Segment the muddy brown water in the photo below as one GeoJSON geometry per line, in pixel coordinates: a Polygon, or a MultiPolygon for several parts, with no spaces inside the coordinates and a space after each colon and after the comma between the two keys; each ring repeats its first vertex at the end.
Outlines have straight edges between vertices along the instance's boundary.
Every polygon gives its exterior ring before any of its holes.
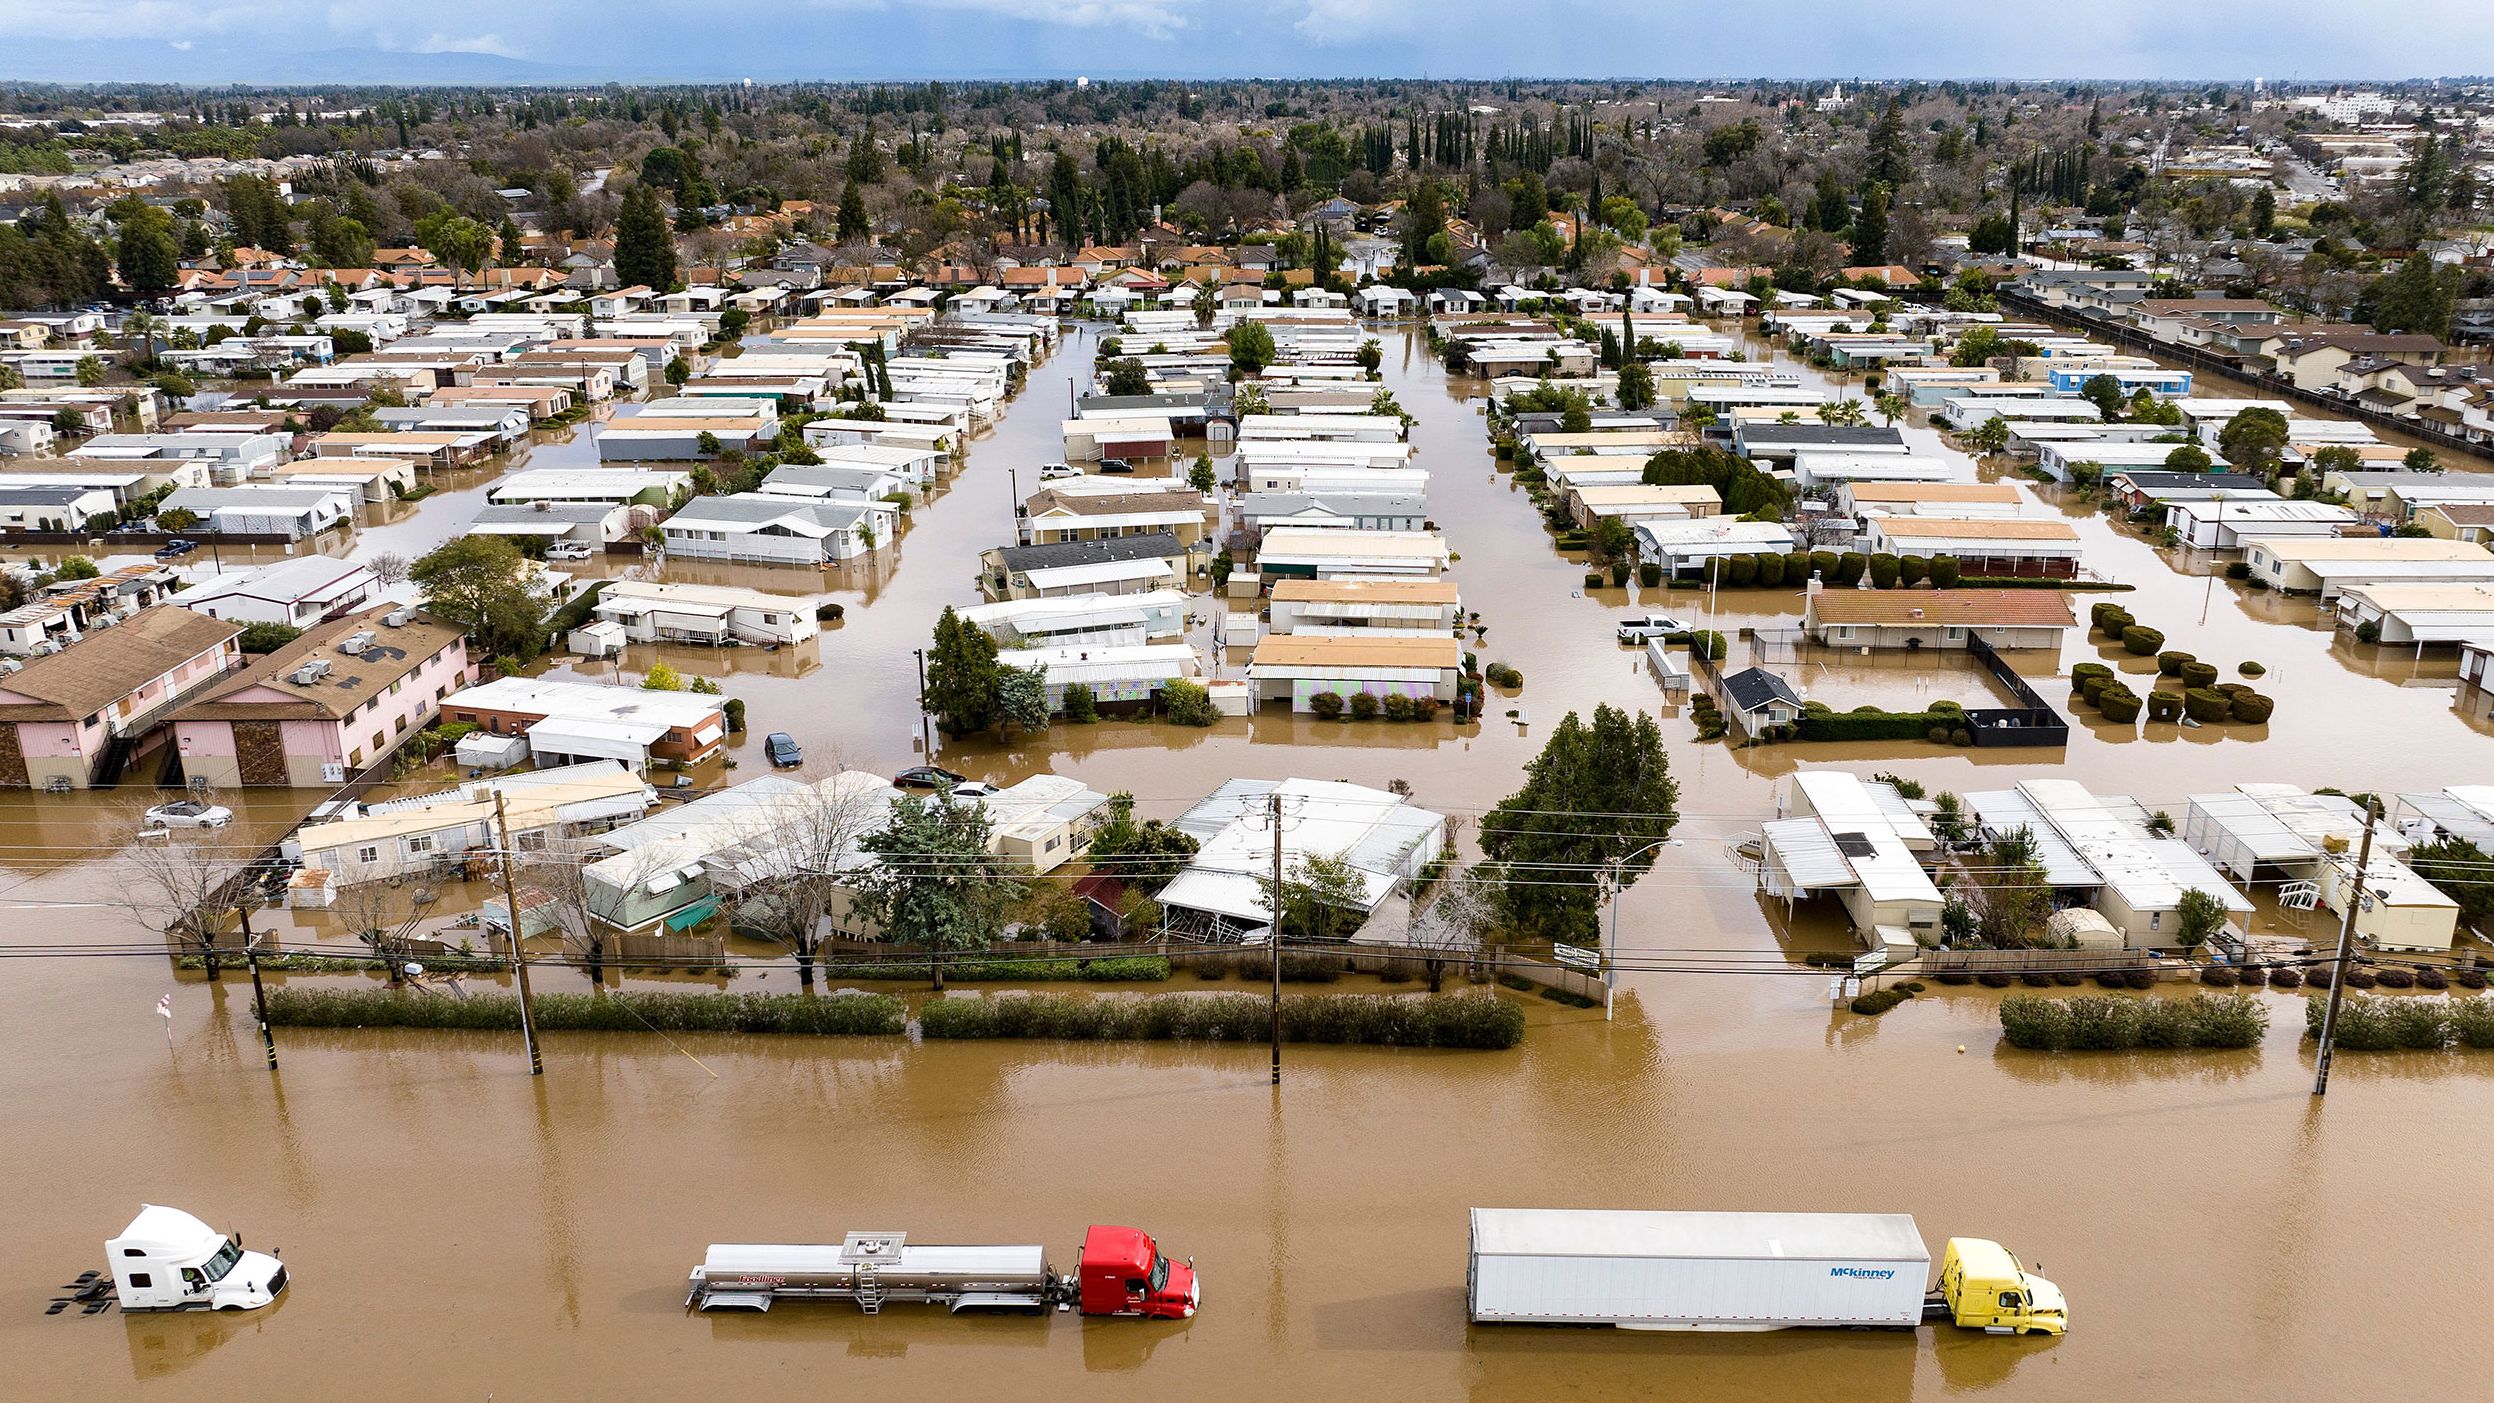
{"type": "MultiPolygon", "coordinates": [[[[16,1189],[0,1295],[0,1343],[17,1397],[359,1396],[549,1398],[861,1390],[935,1397],[1703,1398],[1898,1399],[1981,1392],[2017,1398],[2446,1396],[2490,1362],[2474,1331],[2408,1317],[2401,1303],[2474,1301],[2494,1221],[2474,1178],[2494,1113],[2483,1065],[2466,1057],[2346,1056],[2317,1104],[2295,998],[2264,993],[2275,1027],[2253,1053],[2052,1059],[2002,1049],[1984,990],[1938,990],[1874,1021],[1830,1010],[1827,979],[1790,958],[1851,946],[1837,916],[1764,904],[1726,854],[1799,762],[1890,770],[1958,790],[2050,769],[2175,811],[2190,792],[2254,778],[2398,790],[2482,772],[2488,742],[2453,700],[2450,661],[2346,644],[2305,604],[2242,594],[2194,561],[2083,515],[2091,567],[2140,587],[2125,605],[2203,658],[2265,662],[2275,721],[2151,741],[2081,728],[2065,756],[1904,745],[1723,750],[1665,712],[1687,821],[1623,908],[1623,955],[1743,971],[1625,975],[1617,1022],[1531,999],[1526,1045],[1503,1055],[1290,1048],[1279,1095],[1266,1088],[1263,1050],[556,1035],[534,1080],[513,1037],[281,1031],[282,1075],[262,1069],[242,979],[213,988],[150,957],[1,961],[0,1169],[16,1189]],[[1959,1334],[1670,1337],[1466,1326],[1464,1210],[1477,1204],[1915,1212],[1926,1234],[1998,1237],[2066,1287],[2075,1331],[2057,1342],[1959,1334]],[[788,1307],[759,1319],[683,1316],[682,1279],[710,1240],[822,1240],[856,1228],[904,1228],[922,1240],[1046,1241],[1063,1267],[1088,1221],[1139,1223],[1203,1271],[1205,1310],[1189,1324],[959,1319],[788,1307]],[[142,1200],[178,1203],[285,1255],[295,1286],[275,1309],[237,1318],[41,1315],[142,1200]],[[173,992],[172,1046],[153,1005],[173,992]]],[[[1635,652],[1611,644],[1608,620],[1634,603],[1703,612],[1702,590],[1577,592],[1582,581],[1484,450],[1479,414],[1417,346],[1389,336],[1388,382],[1408,409],[1468,602],[1491,627],[1482,655],[1518,665],[1532,724],[1357,726],[1266,714],[1201,731],[1111,722],[1005,746],[950,745],[944,763],[995,779],[1055,767],[1169,814],[1235,773],[1411,781],[1421,801],[1469,817],[1504,796],[1550,724],[1572,706],[1661,703],[1635,652]]],[[[750,700],[753,736],[792,730],[812,749],[888,767],[913,758],[915,649],[940,605],[970,600],[976,553],[1010,531],[1003,463],[1054,457],[1056,404],[1090,352],[1075,336],[883,560],[794,585],[774,571],[734,578],[849,606],[809,654],[665,652],[750,700]]],[[[0,798],[0,957],[42,941],[121,946],[140,934],[110,898],[123,799],[0,798]]],[[[1807,684],[1838,705],[1978,694],[1972,674],[1813,656],[1807,684]]],[[[385,539],[406,554],[456,529],[474,483],[425,503],[385,539]]],[[[309,797],[246,795],[236,841],[281,834],[309,797]]],[[[1799,599],[1727,590],[1713,602],[1725,626],[1792,618],[1799,599]]],[[[2105,651],[2074,638],[2061,659],[2021,659],[2037,675],[2105,651]]],[[[2318,935],[2312,917],[2264,911],[2263,925],[2318,935]]],[[[539,444],[531,462],[570,461],[579,444],[539,444]]],[[[788,987],[777,969],[732,987],[788,987]]]]}

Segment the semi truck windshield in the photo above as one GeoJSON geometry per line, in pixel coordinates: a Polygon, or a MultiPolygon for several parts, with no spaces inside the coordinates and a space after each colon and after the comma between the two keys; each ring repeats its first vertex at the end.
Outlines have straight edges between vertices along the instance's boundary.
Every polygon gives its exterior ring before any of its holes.
{"type": "Polygon", "coordinates": [[[238,1263],[242,1250],[239,1243],[229,1238],[225,1242],[218,1253],[202,1265],[201,1272],[211,1282],[220,1281],[238,1263]]]}
{"type": "Polygon", "coordinates": [[[1165,1288],[1169,1277],[1169,1264],[1166,1258],[1155,1253],[1154,1260],[1147,1279],[1149,1289],[1156,1293],[1165,1288]]]}

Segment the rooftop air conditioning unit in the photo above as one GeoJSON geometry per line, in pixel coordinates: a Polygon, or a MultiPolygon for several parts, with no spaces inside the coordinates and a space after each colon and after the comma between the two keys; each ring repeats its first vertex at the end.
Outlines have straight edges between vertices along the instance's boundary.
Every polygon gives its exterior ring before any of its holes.
{"type": "Polygon", "coordinates": [[[402,628],[410,621],[410,612],[404,609],[395,609],[384,616],[383,621],[386,626],[393,628],[402,628]]]}
{"type": "Polygon", "coordinates": [[[349,635],[339,643],[340,651],[349,654],[359,655],[373,646],[377,635],[367,629],[349,635]]]}

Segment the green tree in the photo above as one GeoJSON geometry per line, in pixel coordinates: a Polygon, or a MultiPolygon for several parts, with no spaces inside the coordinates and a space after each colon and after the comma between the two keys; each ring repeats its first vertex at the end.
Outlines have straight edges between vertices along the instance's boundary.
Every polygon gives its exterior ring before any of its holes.
{"type": "Polygon", "coordinates": [[[2189,473],[2205,473],[2211,470],[2215,464],[2209,454],[2198,443],[2186,443],[2175,446],[2167,455],[2163,465],[2166,470],[2189,473]]]}
{"type": "Polygon", "coordinates": [[[1123,791],[1110,796],[1106,818],[1095,834],[1084,856],[1092,870],[1116,877],[1130,887],[1154,895],[1184,870],[1199,848],[1194,836],[1156,820],[1134,821],[1134,796],[1123,791]]]}
{"type": "Polygon", "coordinates": [[[408,571],[426,610],[464,629],[478,655],[533,659],[545,646],[548,610],[545,598],[536,587],[537,568],[506,538],[489,536],[463,536],[452,539],[415,562],[408,571]]]}
{"type": "Polygon", "coordinates": [[[1214,490],[1217,483],[1213,462],[1209,454],[1198,454],[1189,469],[1188,480],[1190,487],[1200,493],[1208,493],[1214,490]]]}
{"type": "Polygon", "coordinates": [[[2456,269],[2443,269],[2421,251],[2411,255],[2375,285],[2372,323],[2378,330],[2448,337],[2460,287],[2456,269]]]}
{"type": "Polygon", "coordinates": [[[646,673],[640,685],[640,690],[665,692],[678,692],[684,690],[685,685],[681,674],[669,664],[662,660],[653,663],[646,673]]]}
{"type": "Polygon", "coordinates": [[[664,368],[663,377],[670,386],[681,386],[691,378],[691,370],[689,365],[680,354],[670,358],[664,368]]]}
{"type": "MultiPolygon", "coordinates": [[[[1364,923],[1368,909],[1365,883],[1357,867],[1342,855],[1298,854],[1283,874],[1279,905],[1281,930],[1286,941],[1293,939],[1328,942],[1347,940],[1364,923]]],[[[1259,899],[1269,913],[1276,908],[1273,879],[1268,875],[1258,879],[1259,899]]]]}
{"type": "Polygon", "coordinates": [[[2119,381],[2112,374],[2097,374],[2089,378],[2082,384],[2080,392],[2082,397],[2097,405],[2107,422],[2119,420],[2125,401],[2119,381]]]}
{"type": "Polygon", "coordinates": [[[178,247],[168,218],[153,206],[141,204],[121,222],[116,250],[116,266],[122,283],[136,294],[155,295],[172,290],[180,275],[178,247]]]}
{"type": "Polygon", "coordinates": [[[98,566],[87,557],[74,555],[62,560],[53,572],[56,580],[73,581],[97,578],[101,572],[98,566]]]}
{"type": "Polygon", "coordinates": [[[880,928],[884,940],[937,953],[975,949],[994,943],[1025,888],[989,849],[991,823],[984,804],[957,801],[945,794],[932,797],[908,795],[895,799],[884,827],[864,835],[858,846],[879,860],[863,866],[854,876],[858,913],[880,928]]]}
{"type": "Polygon", "coordinates": [[[1629,714],[1605,704],[1596,707],[1590,725],[1570,711],[1526,770],[1525,784],[1483,819],[1481,849],[1496,867],[1509,926],[1545,938],[1582,942],[1594,935],[1599,903],[1614,881],[1624,888],[1648,870],[1677,821],[1677,789],[1653,714],[1629,714]]]}
{"type": "Polygon", "coordinates": [[[1873,395],[1872,406],[1888,426],[1892,426],[1911,409],[1911,401],[1905,394],[1883,390],[1873,395]]]}
{"type": "Polygon", "coordinates": [[[2459,904],[2461,922],[2481,932],[2494,931],[2494,854],[2487,853],[2465,838],[2453,837],[2416,845],[2406,856],[2407,863],[2421,876],[2459,904]]]}
{"type": "Polygon", "coordinates": [[[935,626],[933,645],[928,653],[926,707],[948,734],[961,737],[988,729],[997,720],[1001,672],[994,640],[947,605],[935,626]]]}
{"type": "Polygon", "coordinates": [[[1108,362],[1104,368],[1106,372],[1106,393],[1113,396],[1141,396],[1152,393],[1147,370],[1139,360],[1132,357],[1121,357],[1108,362]]]}
{"type": "Polygon", "coordinates": [[[1378,374],[1382,366],[1383,354],[1380,343],[1372,338],[1363,341],[1355,355],[1355,361],[1366,373],[1373,377],[1378,374]]]}
{"type": "Polygon", "coordinates": [[[2052,894],[2033,830],[2023,826],[1994,836],[1982,854],[1980,930],[1985,943],[1998,948],[2019,948],[2031,945],[2036,929],[2052,910],[2052,894]]]}
{"type": "Polygon", "coordinates": [[[2437,454],[2432,448],[2420,445],[2403,455],[2402,464],[2407,471],[2421,473],[2439,473],[2444,471],[2437,454]]]}
{"type": "Polygon", "coordinates": [[[999,665],[997,701],[1000,723],[1028,734],[1045,731],[1049,725],[1051,710],[1047,694],[1047,671],[1044,666],[1020,667],[999,665]]]}
{"type": "Polygon", "coordinates": [[[1853,220],[1851,261],[1854,266],[1884,266],[1888,260],[1886,245],[1888,237],[1890,202],[1886,187],[1873,182],[1864,189],[1859,212],[1853,220]]]}
{"type": "Polygon", "coordinates": [[[836,222],[836,237],[843,243],[863,241],[870,236],[871,226],[863,197],[854,181],[844,185],[837,205],[836,222]]]}
{"type": "Polygon", "coordinates": [[[2228,908],[2220,898],[2202,889],[2192,888],[2182,893],[2177,906],[2175,940],[2177,945],[2186,951],[2195,950],[2224,929],[2228,919],[2228,908]]]}
{"type": "Polygon", "coordinates": [[[1259,373],[1274,360],[1276,353],[1275,343],[1270,330],[1260,321],[1246,320],[1234,324],[1225,335],[1232,364],[1237,370],[1250,375],[1259,373]]]}
{"type": "Polygon", "coordinates": [[[673,286],[677,276],[675,248],[664,210],[653,188],[637,184],[625,195],[616,219],[614,259],[618,278],[626,285],[640,285],[663,291],[673,286]]]}
{"type": "Polygon", "coordinates": [[[1996,413],[1975,428],[1966,432],[1964,436],[1969,444],[1983,454],[1995,455],[2006,451],[2012,432],[2005,418],[1996,413]]]}
{"type": "Polygon", "coordinates": [[[2275,409],[2249,408],[2236,413],[2219,432],[2219,454],[2233,467],[2244,472],[2270,477],[2277,472],[2289,437],[2289,428],[2285,415],[2275,409]]]}
{"type": "Polygon", "coordinates": [[[1207,689],[1200,684],[1183,678],[1173,678],[1164,684],[1161,695],[1167,719],[1173,724],[1199,728],[1209,728],[1218,722],[1218,712],[1207,689]]]}
{"type": "Polygon", "coordinates": [[[81,387],[94,388],[104,384],[108,373],[105,362],[98,356],[89,355],[81,358],[74,366],[74,381],[81,387]]]}
{"type": "Polygon", "coordinates": [[[1656,400],[1656,388],[1651,368],[1641,360],[1630,359],[1624,362],[1618,372],[1616,397],[1621,409],[1633,411],[1649,408],[1656,400]]]}

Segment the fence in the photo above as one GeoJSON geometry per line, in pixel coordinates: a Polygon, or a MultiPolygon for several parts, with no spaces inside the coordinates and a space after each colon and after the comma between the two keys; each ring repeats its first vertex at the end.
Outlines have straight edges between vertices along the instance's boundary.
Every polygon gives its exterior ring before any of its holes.
{"type": "Polygon", "coordinates": [[[1970,631],[1967,640],[1968,650],[1986,671],[2024,705],[2018,707],[1967,709],[1968,726],[1978,747],[2030,747],[2067,746],[2069,731],[2068,721],[1977,633],[1970,631]]]}
{"type": "Polygon", "coordinates": [[[1971,950],[1926,950],[1913,960],[1882,973],[1930,975],[1957,972],[1978,975],[1984,973],[2068,973],[2091,974],[2108,970],[2146,970],[2163,978],[2192,978],[2195,970],[2168,960],[2152,960],[2143,952],[2119,950],[2013,949],[1979,949],[1971,950]]]}

